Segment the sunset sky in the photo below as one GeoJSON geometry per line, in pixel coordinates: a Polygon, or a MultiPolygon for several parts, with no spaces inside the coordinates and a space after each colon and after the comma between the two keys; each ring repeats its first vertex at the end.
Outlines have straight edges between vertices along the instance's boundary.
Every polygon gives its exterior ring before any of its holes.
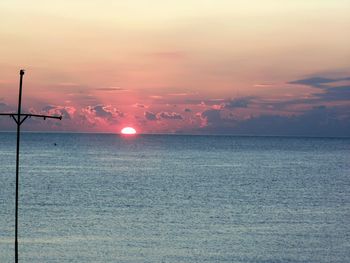
{"type": "MultiPolygon", "coordinates": [[[[0,0],[0,112],[16,112],[18,91],[19,69],[26,69],[23,90],[23,111],[44,114],[62,114],[64,119],[60,121],[46,121],[31,119],[23,125],[23,130],[102,132],[119,132],[124,126],[131,126],[141,133],[231,134],[274,135],[350,136],[350,0],[180,0],[176,1],[160,0],[69,0],[54,1],[32,0],[0,0]]],[[[0,130],[14,130],[15,126],[10,118],[0,117],[0,130]]]]}

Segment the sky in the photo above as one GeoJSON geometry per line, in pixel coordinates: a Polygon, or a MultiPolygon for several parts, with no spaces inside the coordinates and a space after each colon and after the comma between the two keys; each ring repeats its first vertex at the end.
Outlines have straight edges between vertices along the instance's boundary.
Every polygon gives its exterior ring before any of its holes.
{"type": "MultiPolygon", "coordinates": [[[[0,112],[16,112],[17,105],[19,70],[25,69],[23,92],[23,112],[63,115],[63,121],[30,119],[22,126],[24,130],[33,131],[94,132],[119,133],[124,126],[132,126],[140,133],[266,135],[315,136],[350,136],[350,0],[259,0],[132,0],[126,1],[104,0],[67,0],[55,1],[33,0],[0,0],[0,112]]],[[[0,117],[0,131],[15,130],[15,124],[10,118],[0,117]]]]}

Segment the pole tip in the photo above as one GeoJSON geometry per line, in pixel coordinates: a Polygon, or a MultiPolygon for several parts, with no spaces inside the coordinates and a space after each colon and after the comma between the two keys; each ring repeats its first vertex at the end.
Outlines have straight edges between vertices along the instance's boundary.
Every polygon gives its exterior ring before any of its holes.
{"type": "Polygon", "coordinates": [[[24,75],[25,71],[26,70],[22,69],[20,71],[20,75],[24,75]]]}

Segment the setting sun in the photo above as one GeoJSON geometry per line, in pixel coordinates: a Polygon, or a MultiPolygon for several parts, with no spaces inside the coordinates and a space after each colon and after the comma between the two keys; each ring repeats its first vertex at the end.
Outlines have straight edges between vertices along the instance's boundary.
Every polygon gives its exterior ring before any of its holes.
{"type": "Polygon", "coordinates": [[[121,130],[121,134],[125,134],[129,135],[136,134],[136,130],[134,128],[130,127],[126,127],[121,130]]]}

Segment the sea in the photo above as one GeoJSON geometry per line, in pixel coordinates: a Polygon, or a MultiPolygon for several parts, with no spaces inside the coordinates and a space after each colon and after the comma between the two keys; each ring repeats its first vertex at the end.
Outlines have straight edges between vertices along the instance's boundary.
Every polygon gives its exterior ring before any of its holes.
{"type": "MultiPolygon", "coordinates": [[[[21,136],[20,154],[19,209],[19,259],[20,263],[75,262],[79,263],[134,262],[181,262],[308,263],[350,263],[350,138],[257,137],[229,136],[149,135],[126,136],[113,134],[33,133],[25,132],[21,136]]],[[[14,244],[16,133],[1,132],[0,137],[0,263],[14,262],[14,244]]]]}

